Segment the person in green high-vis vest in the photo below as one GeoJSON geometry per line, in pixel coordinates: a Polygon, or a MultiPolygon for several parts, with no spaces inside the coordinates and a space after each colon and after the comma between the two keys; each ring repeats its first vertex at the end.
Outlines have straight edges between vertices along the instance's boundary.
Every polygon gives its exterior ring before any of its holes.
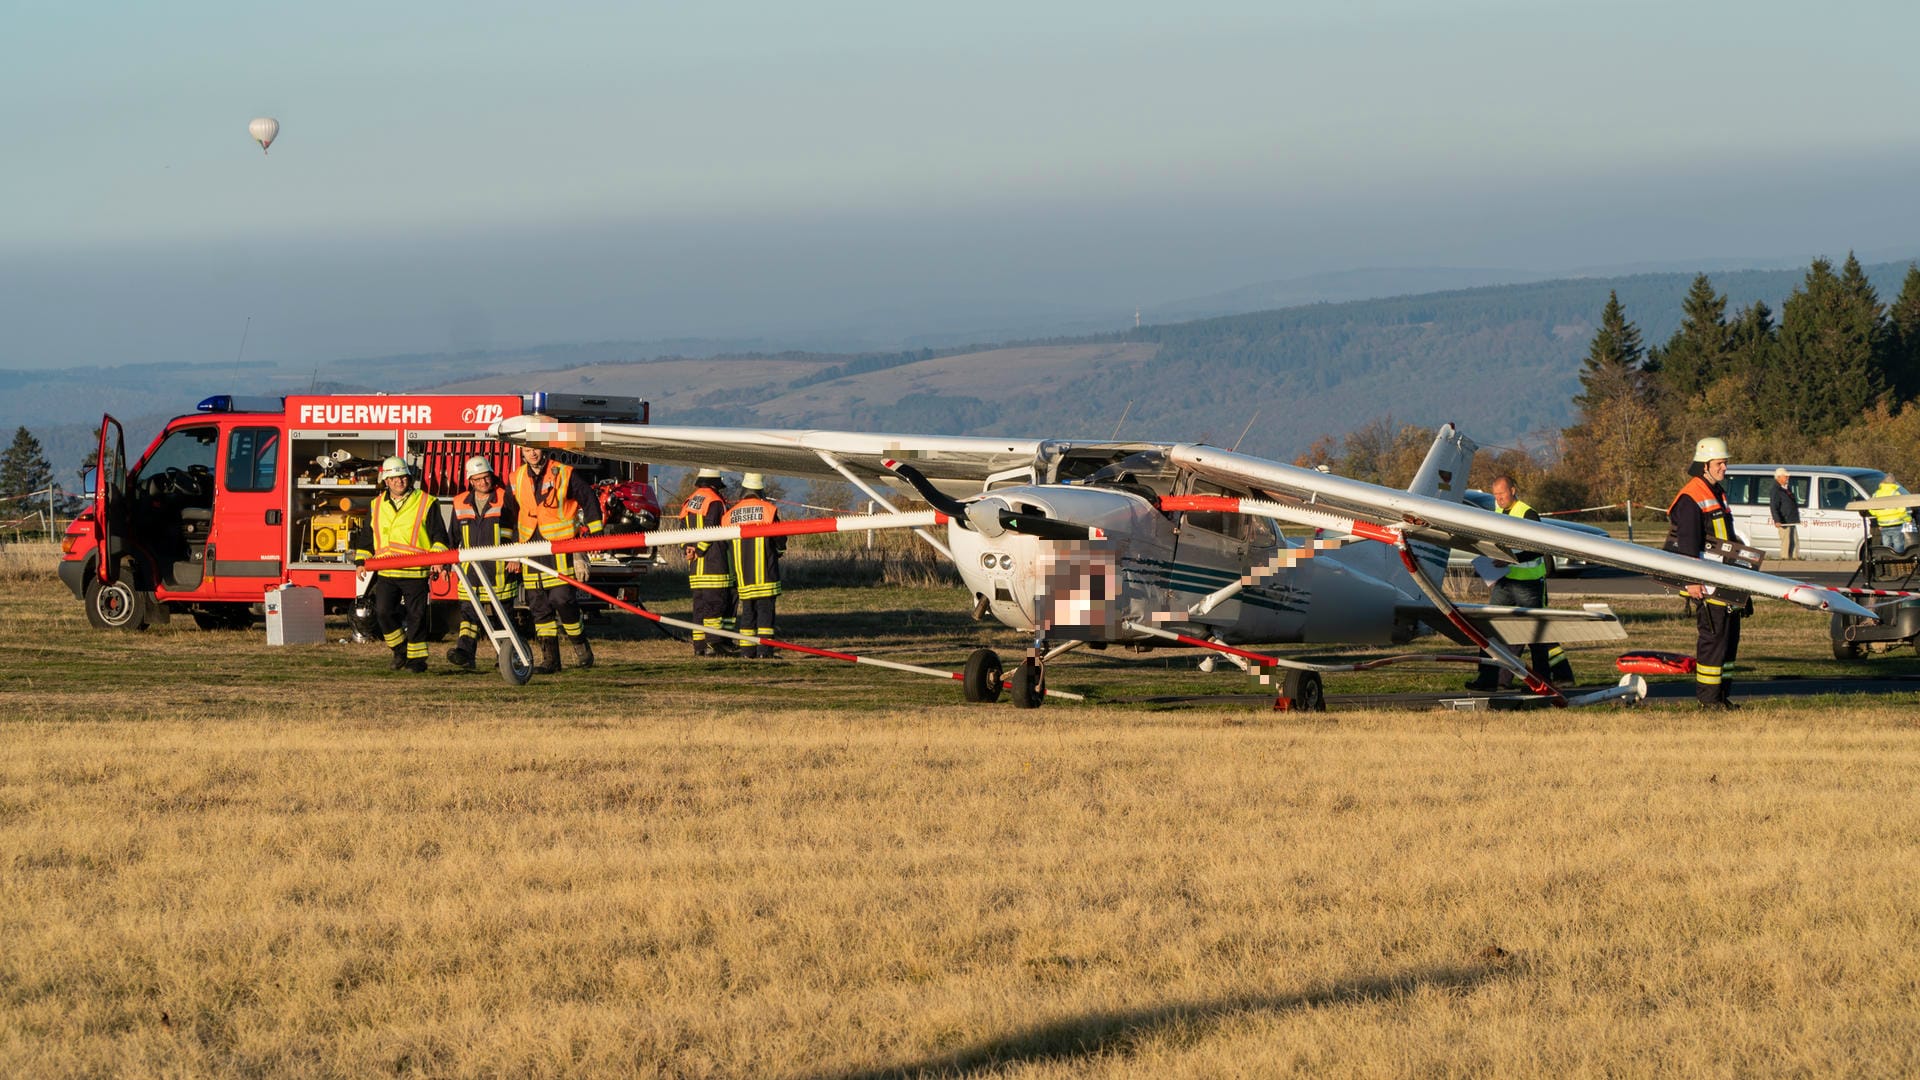
{"type": "MultiPolygon", "coordinates": [[[[1541,552],[1515,551],[1517,561],[1508,566],[1504,576],[1492,584],[1490,603],[1497,606],[1544,608],[1547,604],[1547,559],[1541,552]]],[[[1532,670],[1559,687],[1574,684],[1574,675],[1564,650],[1558,643],[1537,642],[1530,645],[1532,670]]],[[[1536,521],[1541,520],[1537,511],[1518,498],[1516,484],[1511,476],[1501,475],[1493,480],[1489,489],[1501,514],[1536,521]]],[[[1493,665],[1482,664],[1473,680],[1465,684],[1468,689],[1486,691],[1512,686],[1513,674],[1493,665]]]]}

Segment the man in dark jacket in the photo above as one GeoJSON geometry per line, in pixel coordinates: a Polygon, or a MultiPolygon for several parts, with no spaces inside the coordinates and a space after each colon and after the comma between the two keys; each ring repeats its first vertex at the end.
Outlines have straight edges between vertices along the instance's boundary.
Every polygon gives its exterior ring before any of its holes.
{"type": "Polygon", "coordinates": [[[1790,560],[1797,556],[1797,526],[1799,522],[1798,503],[1789,485],[1789,475],[1786,469],[1780,468],[1774,472],[1774,479],[1769,498],[1769,511],[1770,521],[1776,529],[1779,537],[1781,560],[1790,560]]]}

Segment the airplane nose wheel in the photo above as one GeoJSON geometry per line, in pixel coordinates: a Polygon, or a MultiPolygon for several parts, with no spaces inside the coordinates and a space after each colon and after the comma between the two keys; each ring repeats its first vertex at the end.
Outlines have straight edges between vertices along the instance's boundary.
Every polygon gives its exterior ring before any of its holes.
{"type": "Polygon", "coordinates": [[[1015,669],[1011,683],[1012,701],[1016,708],[1027,709],[1037,708],[1043,703],[1045,695],[1045,684],[1044,667],[1028,658],[1015,669]]]}
{"type": "Polygon", "coordinates": [[[981,648],[974,651],[968,658],[963,675],[963,689],[966,701],[992,703],[998,701],[1004,689],[1002,661],[998,654],[989,649],[981,648]]]}

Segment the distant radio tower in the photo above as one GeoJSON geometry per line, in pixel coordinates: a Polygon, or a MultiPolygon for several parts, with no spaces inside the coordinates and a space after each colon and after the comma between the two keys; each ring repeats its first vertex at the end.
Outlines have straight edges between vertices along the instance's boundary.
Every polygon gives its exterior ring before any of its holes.
{"type": "Polygon", "coordinates": [[[1135,325],[1136,329],[1140,327],[1141,323],[1141,313],[1137,308],[1134,314],[1135,320],[1135,325]]]}

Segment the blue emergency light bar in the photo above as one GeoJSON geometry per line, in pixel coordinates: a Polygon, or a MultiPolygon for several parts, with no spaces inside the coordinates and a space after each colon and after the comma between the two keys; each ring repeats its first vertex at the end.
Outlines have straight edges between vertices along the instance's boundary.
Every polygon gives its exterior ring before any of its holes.
{"type": "Polygon", "coordinates": [[[200,401],[196,407],[197,411],[215,413],[246,412],[280,413],[285,411],[285,399],[281,397],[249,397],[223,394],[210,396],[200,401]]]}

